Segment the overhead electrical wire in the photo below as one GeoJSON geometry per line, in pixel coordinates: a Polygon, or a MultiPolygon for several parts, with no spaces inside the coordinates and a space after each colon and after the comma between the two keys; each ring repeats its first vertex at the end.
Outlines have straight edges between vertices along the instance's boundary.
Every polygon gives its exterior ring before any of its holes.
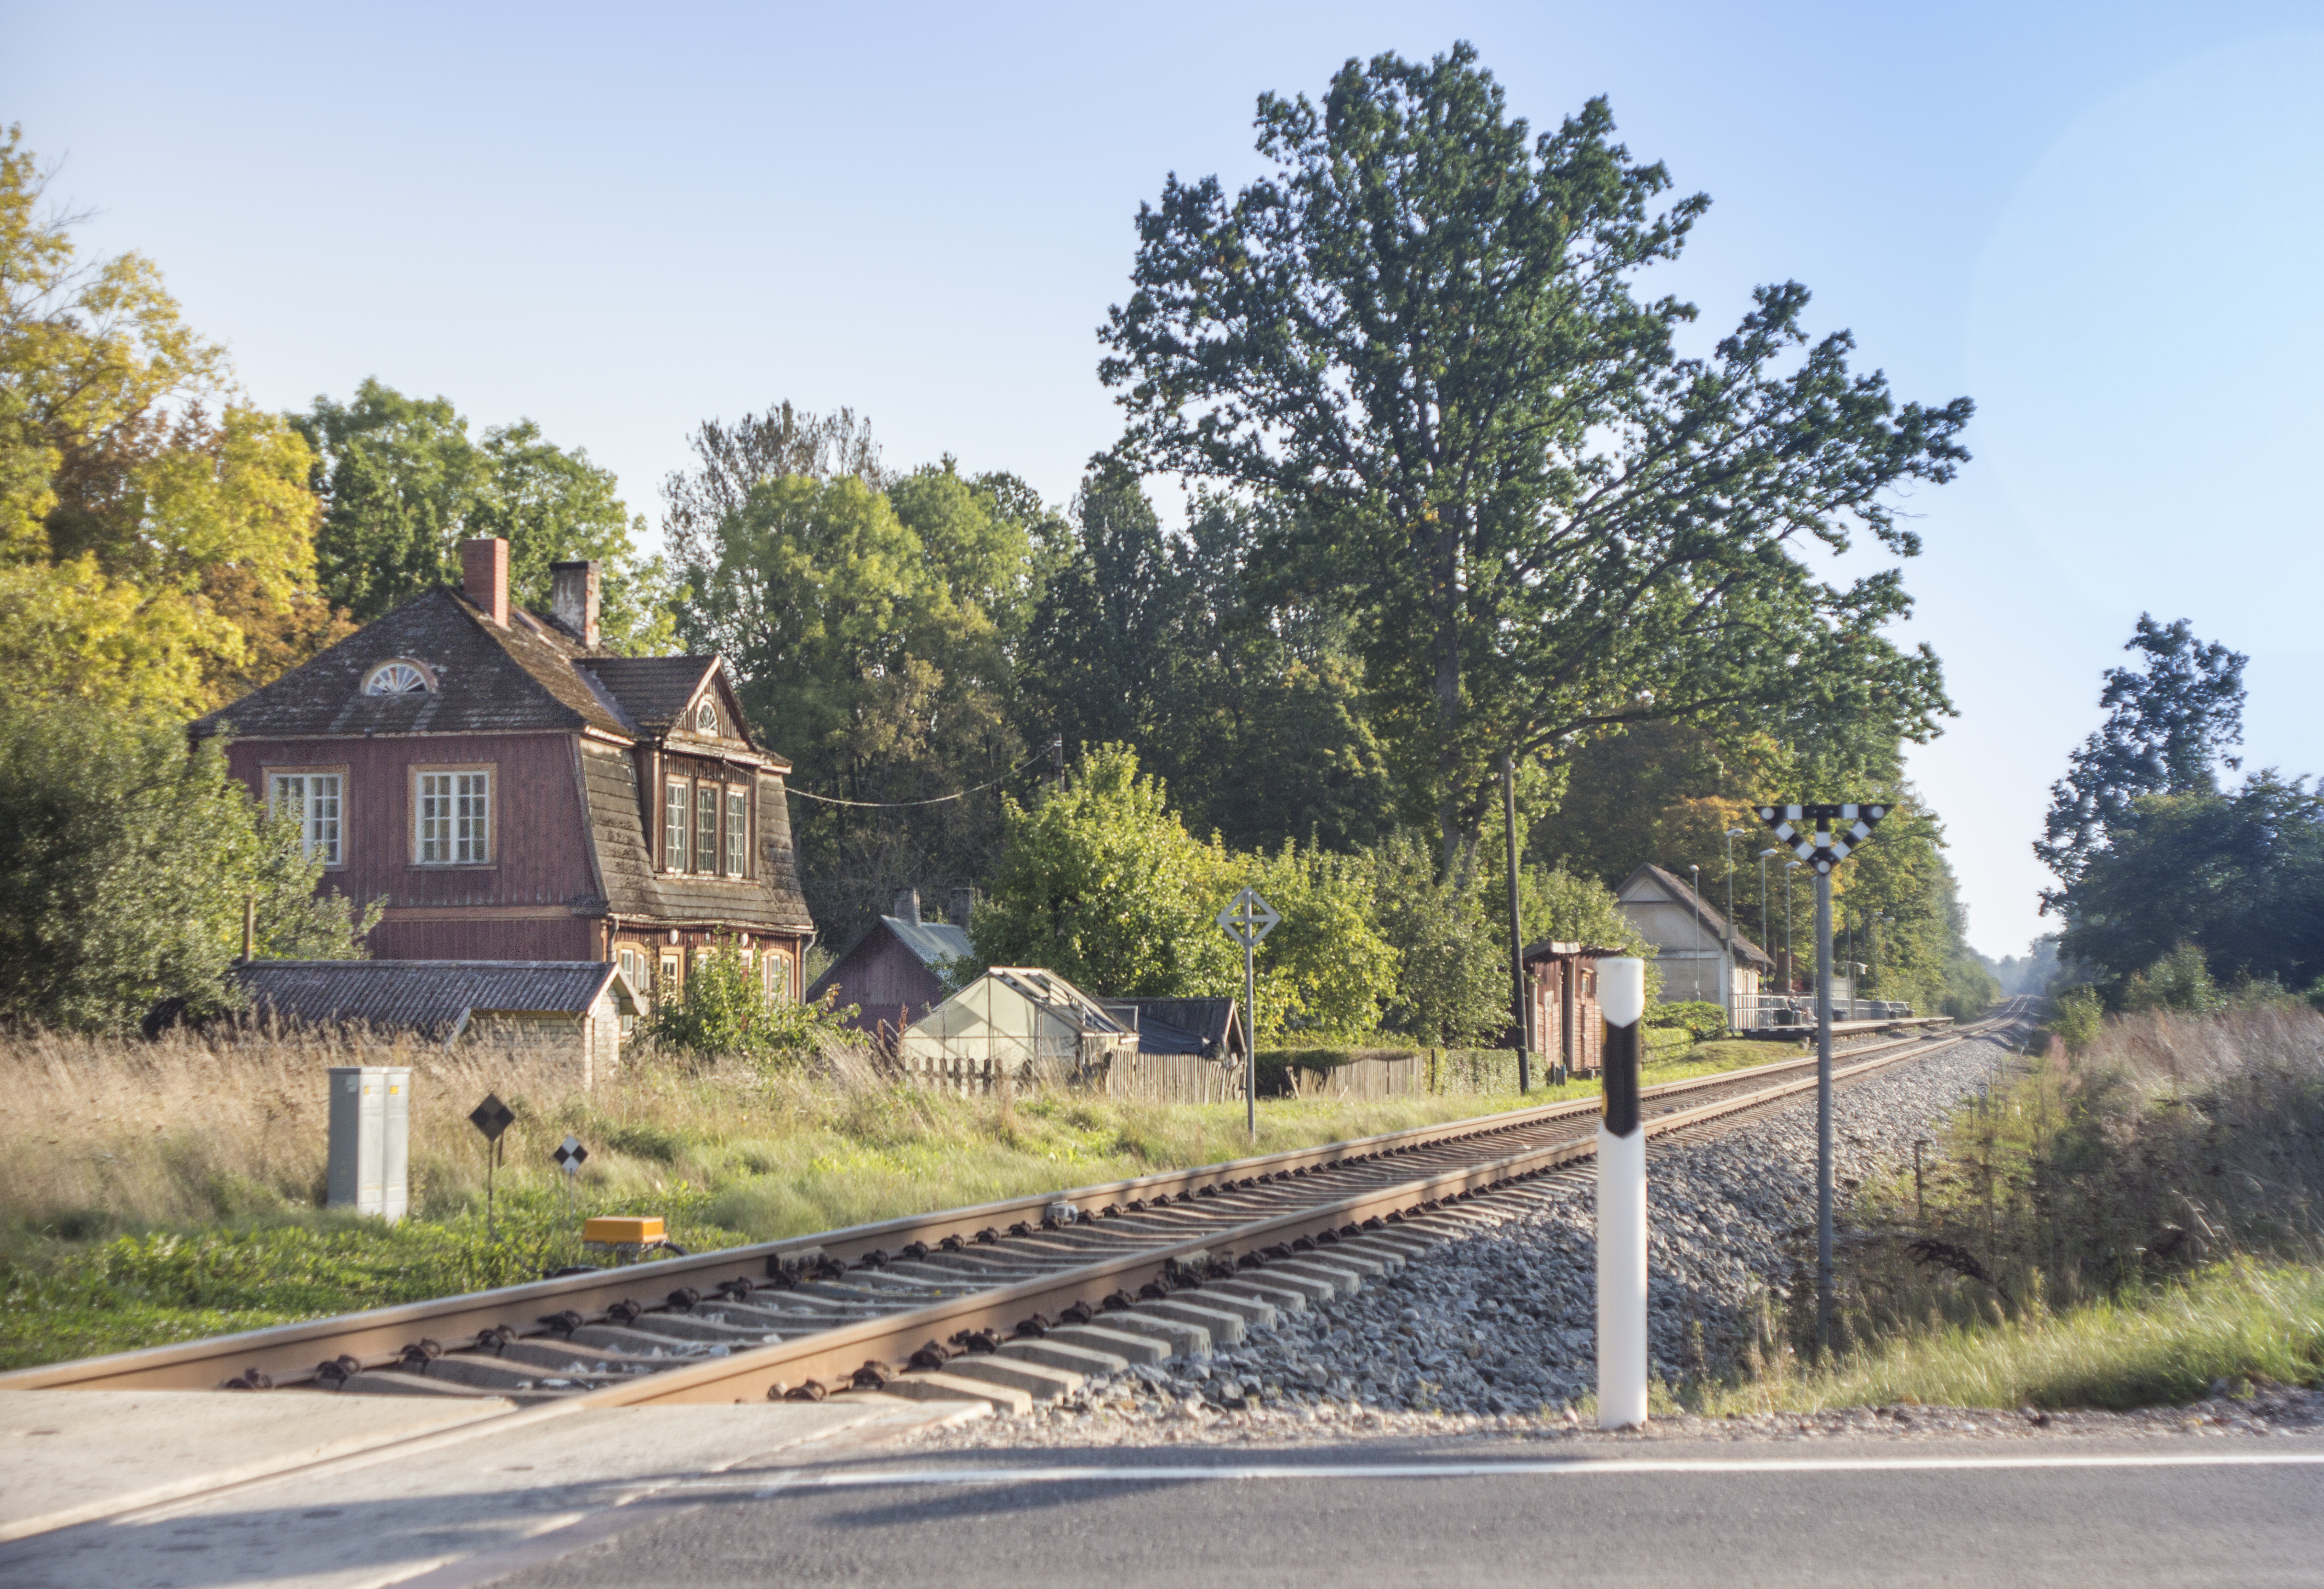
{"type": "Polygon", "coordinates": [[[1045,756],[1055,759],[1060,745],[1053,741],[1053,744],[1034,753],[999,777],[985,783],[942,796],[913,800],[879,802],[856,800],[821,795],[793,787],[787,790],[788,793],[821,803],[848,808],[896,809],[925,807],[954,801],[999,786],[1045,756]]]}

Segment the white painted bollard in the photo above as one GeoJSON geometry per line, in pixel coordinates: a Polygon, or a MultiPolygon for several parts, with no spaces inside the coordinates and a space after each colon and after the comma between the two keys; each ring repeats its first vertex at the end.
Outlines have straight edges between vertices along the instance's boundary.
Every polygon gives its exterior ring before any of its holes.
{"type": "Polygon", "coordinates": [[[1645,994],[1644,961],[1620,956],[1599,962],[1599,993],[1606,1027],[1602,1072],[1603,1094],[1597,1141],[1598,1418],[1601,1429],[1643,1426],[1647,1420],[1647,1250],[1646,1159],[1639,1093],[1645,994]]]}

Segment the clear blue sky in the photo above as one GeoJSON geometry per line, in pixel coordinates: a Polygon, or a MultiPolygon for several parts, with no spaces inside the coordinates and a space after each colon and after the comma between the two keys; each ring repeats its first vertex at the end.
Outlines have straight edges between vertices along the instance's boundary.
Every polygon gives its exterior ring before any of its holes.
{"type": "Polygon", "coordinates": [[[2250,764],[2321,769],[2318,371],[2324,370],[2324,8],[2234,2],[2200,6],[1259,5],[964,7],[0,6],[0,114],[64,169],[56,191],[99,211],[87,242],[156,257],[198,328],[227,342],[254,397],[290,409],[374,374],[410,393],[447,395],[480,425],[527,418],[618,471],[632,507],[651,513],[692,424],[783,400],[868,414],[895,465],[954,453],[967,468],[1012,468],[1062,502],[1116,422],[1094,375],[1094,328],[1124,291],[1136,207],[1172,171],[1247,179],[1255,96],[1318,88],[1349,55],[1434,53],[1466,37],[1537,126],[1605,92],[1629,145],[1715,205],[1666,287],[1701,303],[1707,330],[1732,320],[1754,283],[1795,277],[1814,290],[1818,327],[1847,327],[1906,396],[1978,401],[1964,479],[1914,501],[1929,551],[1907,570],[1921,609],[1899,636],[1938,648],[1961,715],[1912,765],[1950,828],[1980,947],[2018,953],[2040,924],[2030,844],[2068,750],[2096,724],[2098,679],[2144,609],[2251,652],[2250,764]]]}

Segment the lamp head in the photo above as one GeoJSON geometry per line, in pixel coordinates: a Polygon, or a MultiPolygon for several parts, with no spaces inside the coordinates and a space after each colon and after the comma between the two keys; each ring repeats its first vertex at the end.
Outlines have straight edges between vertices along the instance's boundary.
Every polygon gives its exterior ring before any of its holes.
{"type": "Polygon", "coordinates": [[[1761,850],[1757,858],[1763,862],[1783,853],[1777,848],[1771,846],[1761,850]]]}
{"type": "Polygon", "coordinates": [[[1731,838],[1744,836],[1748,830],[1739,827],[1730,827],[1725,831],[1725,836],[1731,838]]]}

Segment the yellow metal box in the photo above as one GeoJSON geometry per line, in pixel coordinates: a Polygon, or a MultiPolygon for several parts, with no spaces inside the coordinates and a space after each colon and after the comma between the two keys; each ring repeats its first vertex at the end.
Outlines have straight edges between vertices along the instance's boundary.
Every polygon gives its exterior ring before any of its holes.
{"type": "Polygon", "coordinates": [[[661,1243],[667,1240],[665,1220],[659,1217],[595,1216],[585,1220],[583,1233],[584,1242],[613,1245],[619,1244],[643,1245],[661,1243]]]}

